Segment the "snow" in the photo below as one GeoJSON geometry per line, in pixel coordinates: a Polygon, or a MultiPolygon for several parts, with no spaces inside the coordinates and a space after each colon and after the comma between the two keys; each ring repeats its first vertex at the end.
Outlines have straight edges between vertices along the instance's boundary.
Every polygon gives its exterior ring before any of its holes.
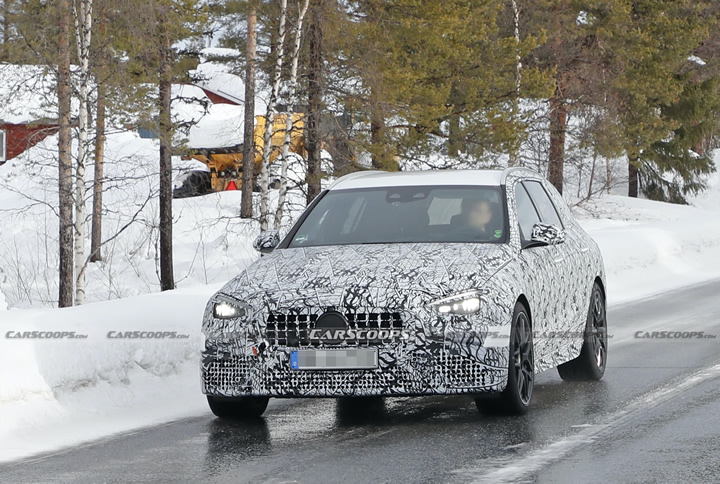
{"type": "Polygon", "coordinates": [[[4,370],[0,375],[0,462],[126,430],[202,413],[207,405],[199,390],[199,366],[197,356],[200,346],[199,326],[205,304],[212,293],[219,288],[218,284],[164,294],[149,295],[66,309],[19,310],[1,312],[0,364],[4,370]],[[115,331],[173,332],[188,338],[110,339],[108,333],[115,331]],[[17,339],[8,337],[25,331],[58,332],[74,332],[87,338],[37,339],[17,339]]]}
{"type": "MultiPolygon", "coordinates": [[[[88,265],[88,304],[77,308],[51,309],[56,294],[57,238],[56,136],[47,139],[0,168],[0,368],[0,461],[7,461],[193,415],[209,415],[199,383],[200,323],[209,295],[258,257],[250,245],[259,228],[255,221],[239,219],[240,191],[232,191],[173,201],[175,274],[179,290],[159,294],[157,235],[157,141],[142,139],[133,132],[112,131],[107,138],[104,239],[120,234],[103,248],[104,262],[88,265]],[[120,339],[108,338],[109,331],[175,332],[188,338],[120,339]],[[8,338],[26,331],[74,332],[87,338],[8,338]]],[[[712,176],[707,193],[691,200],[693,206],[679,206],[609,194],[573,208],[581,223],[599,243],[606,263],[609,304],[618,304],[683,286],[720,277],[720,176],[712,176]]],[[[175,106],[175,119],[200,121],[184,135],[191,147],[229,146],[242,142],[242,106],[221,105],[204,106],[185,101],[175,106]]],[[[175,86],[173,95],[202,98],[202,90],[195,86],[175,86]]],[[[299,182],[304,178],[303,165],[293,156],[291,180],[299,182]]],[[[296,189],[288,195],[296,217],[304,198],[296,189]]],[[[229,74],[210,62],[201,64],[201,70],[212,76],[229,74]]],[[[26,112],[8,105],[0,118],[10,119],[26,112]]],[[[174,167],[191,167],[195,162],[173,158],[174,167]]],[[[45,106],[39,100],[37,105],[28,104],[27,112],[41,112],[45,106]]],[[[437,157],[432,163],[442,167],[447,158],[437,157]]]]}
{"type": "Polygon", "coordinates": [[[56,85],[54,74],[49,69],[38,66],[24,65],[0,64],[0,102],[0,121],[10,124],[22,124],[44,119],[57,119],[57,110],[51,95],[56,85]],[[44,92],[48,96],[38,95],[38,92],[44,92]]]}
{"type": "MultiPolygon", "coordinates": [[[[604,258],[608,279],[608,300],[612,305],[656,294],[686,285],[698,283],[720,277],[720,175],[716,173],[710,180],[710,190],[691,200],[692,206],[676,205],[612,195],[603,197],[574,209],[584,227],[600,245],[604,258]]],[[[720,156],[716,155],[716,161],[720,161],[720,156]]]]}
{"type": "Polygon", "coordinates": [[[244,126],[243,121],[244,107],[226,104],[214,104],[209,107],[207,115],[201,117],[197,123],[189,129],[186,145],[191,148],[219,148],[235,146],[242,144],[243,140],[244,126]]]}
{"type": "MultiPolygon", "coordinates": [[[[138,296],[65,309],[33,309],[0,311],[0,364],[4,371],[0,375],[0,461],[7,461],[88,441],[121,432],[192,416],[209,414],[205,400],[200,393],[198,357],[201,345],[200,327],[203,310],[209,297],[231,274],[217,276],[213,285],[197,285],[167,293],[138,296]],[[42,331],[71,331],[88,336],[84,339],[8,339],[8,331],[42,331]],[[107,338],[109,331],[175,332],[189,338],[125,339],[107,338]]],[[[716,175],[710,180],[710,190],[693,201],[693,206],[681,206],[611,195],[602,197],[575,209],[581,223],[598,242],[603,252],[608,276],[609,303],[616,304],[652,295],[678,287],[720,277],[720,176],[716,175]]],[[[213,202],[184,208],[180,220],[187,218],[190,211],[210,217],[220,204],[229,203],[237,193],[227,192],[206,198],[213,202]]],[[[182,273],[193,256],[181,242],[202,229],[187,225],[175,225],[180,248],[176,253],[176,261],[182,273]]],[[[226,249],[214,248],[202,256],[211,262],[226,249]]],[[[244,250],[240,245],[231,244],[229,251],[244,250]]],[[[238,272],[243,263],[233,265],[238,272]]]]}
{"type": "Polygon", "coordinates": [[[691,55],[693,56],[688,57],[687,61],[692,62],[697,64],[700,66],[706,66],[707,64],[703,59],[695,55],[691,55]]]}
{"type": "MultiPolygon", "coordinates": [[[[244,83],[241,77],[228,73],[213,73],[207,78],[196,82],[195,85],[222,96],[240,105],[244,105],[244,83]]],[[[202,64],[198,70],[198,74],[203,75],[208,75],[207,69],[202,69],[203,66],[207,66],[207,64],[202,64]]]]}

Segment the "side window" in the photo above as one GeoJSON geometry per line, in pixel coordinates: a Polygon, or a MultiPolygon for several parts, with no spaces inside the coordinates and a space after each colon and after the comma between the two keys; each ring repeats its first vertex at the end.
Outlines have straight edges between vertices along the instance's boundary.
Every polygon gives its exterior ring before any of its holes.
{"type": "Polygon", "coordinates": [[[530,197],[521,183],[517,183],[515,187],[516,206],[517,216],[520,228],[521,238],[525,241],[530,240],[534,224],[540,222],[540,218],[530,197]]]}
{"type": "Polygon", "coordinates": [[[534,181],[525,181],[523,184],[529,193],[540,215],[542,222],[562,228],[563,226],[562,222],[554,205],[540,182],[534,181]]]}

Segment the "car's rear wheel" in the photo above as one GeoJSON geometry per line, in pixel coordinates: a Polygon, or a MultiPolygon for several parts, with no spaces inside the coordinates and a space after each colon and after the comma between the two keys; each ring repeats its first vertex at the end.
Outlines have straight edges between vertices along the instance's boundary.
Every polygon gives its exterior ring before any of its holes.
{"type": "Polygon", "coordinates": [[[584,335],[584,342],[580,353],[578,357],[568,362],[558,366],[558,373],[563,380],[573,381],[592,380],[600,380],[604,375],[607,359],[607,325],[605,299],[603,292],[599,285],[595,283],[592,291],[584,335]]]}
{"type": "Polygon", "coordinates": [[[211,410],[217,417],[229,419],[251,419],[260,417],[267,408],[269,401],[269,397],[250,396],[244,397],[221,397],[208,395],[207,399],[211,410]]]}
{"type": "Polygon", "coordinates": [[[493,399],[479,398],[475,400],[478,410],[497,412],[514,415],[521,415],[527,412],[531,401],[534,384],[534,354],[532,328],[526,308],[521,303],[517,303],[514,311],[510,337],[508,379],[505,390],[501,393],[499,398],[493,399]]]}

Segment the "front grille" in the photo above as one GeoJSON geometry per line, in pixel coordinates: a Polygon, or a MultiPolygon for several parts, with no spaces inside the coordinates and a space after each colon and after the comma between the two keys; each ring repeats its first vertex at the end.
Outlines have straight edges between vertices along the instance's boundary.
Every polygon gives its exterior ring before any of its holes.
{"type": "MultiPolygon", "coordinates": [[[[287,314],[274,312],[269,314],[266,323],[266,336],[270,345],[297,347],[308,346],[321,346],[321,341],[314,341],[309,338],[309,331],[315,328],[315,322],[320,314],[301,314],[291,313],[287,314]]],[[[344,312],[350,329],[404,329],[403,320],[400,312],[344,312]]],[[[364,340],[345,341],[348,346],[364,346],[386,344],[390,340],[364,340]]]]}

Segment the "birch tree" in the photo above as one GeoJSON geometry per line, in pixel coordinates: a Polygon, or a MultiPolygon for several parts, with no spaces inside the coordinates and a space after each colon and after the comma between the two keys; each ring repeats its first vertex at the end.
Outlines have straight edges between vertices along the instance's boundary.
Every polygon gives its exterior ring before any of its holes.
{"type": "Polygon", "coordinates": [[[275,229],[280,229],[287,190],[287,182],[288,160],[290,152],[291,138],[293,126],[293,119],[294,107],[297,102],[297,83],[299,54],[302,40],[304,19],[309,6],[309,0],[305,0],[300,8],[295,34],[293,50],[291,60],[291,67],[288,91],[288,105],[284,138],[282,150],[280,184],[274,223],[275,229]]]}
{"type": "Polygon", "coordinates": [[[86,259],[85,254],[86,196],[85,175],[88,156],[90,149],[89,135],[90,79],[90,53],[92,33],[93,5],[93,0],[73,0],[73,12],[77,53],[79,61],[79,69],[80,79],[78,93],[79,108],[78,125],[78,153],[76,165],[75,190],[75,231],[74,235],[75,267],[75,305],[82,305],[85,301],[85,279],[86,259]]]}
{"type": "MultiPolygon", "coordinates": [[[[512,103],[513,115],[517,122],[520,115],[520,109],[519,105],[521,92],[522,72],[521,42],[520,31],[520,9],[517,0],[510,0],[510,4],[512,17],[512,28],[517,50],[516,54],[515,77],[515,96],[512,103]]],[[[516,166],[519,162],[519,147],[516,145],[511,148],[508,162],[509,166],[516,166]]]]}
{"type": "Polygon", "coordinates": [[[279,93],[282,71],[286,30],[287,10],[287,0],[281,0],[281,9],[279,23],[279,33],[271,94],[268,103],[265,122],[265,129],[263,139],[263,151],[261,164],[260,183],[261,194],[260,207],[260,219],[261,231],[267,231],[269,223],[269,210],[268,206],[269,184],[269,173],[268,173],[272,147],[272,138],[276,108],[276,104],[279,93]]]}

